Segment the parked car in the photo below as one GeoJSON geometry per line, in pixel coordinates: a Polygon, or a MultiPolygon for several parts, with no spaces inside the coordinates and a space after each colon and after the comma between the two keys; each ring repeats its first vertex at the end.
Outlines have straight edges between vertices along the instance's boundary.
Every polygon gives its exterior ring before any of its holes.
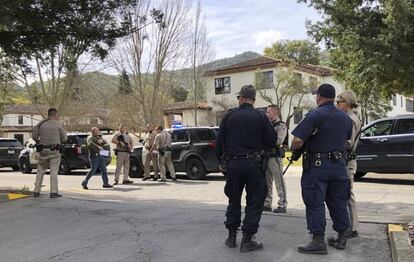
{"type": "Polygon", "coordinates": [[[356,151],[357,155],[357,171],[355,177],[359,178],[363,176],[368,172],[383,173],[414,173],[414,114],[410,115],[402,115],[394,117],[381,119],[373,122],[363,128],[361,134],[356,151]]]}
{"type": "MultiPolygon", "coordinates": [[[[90,168],[90,161],[89,163],[86,141],[88,134],[84,133],[72,133],[68,135],[68,140],[62,144],[63,148],[61,161],[59,170],[59,174],[70,174],[72,169],[85,169],[90,168]]],[[[33,169],[37,169],[37,158],[36,149],[34,146],[34,141],[28,144],[27,148],[23,149],[20,154],[19,159],[19,167],[23,173],[31,173],[33,169]]],[[[109,165],[111,161],[111,156],[106,158],[106,164],[109,165]]]]}
{"type": "MultiPolygon", "coordinates": [[[[215,141],[218,128],[216,127],[185,127],[181,128],[175,128],[168,130],[171,134],[172,138],[172,142],[171,149],[173,165],[176,172],[186,172],[188,179],[202,179],[209,173],[220,172],[219,165],[219,161],[215,153],[215,141]]],[[[143,177],[144,169],[143,164],[145,161],[146,149],[141,145],[135,147],[130,159],[130,176],[136,178],[143,177]]]]}
{"type": "Polygon", "coordinates": [[[15,171],[19,170],[18,161],[20,152],[24,149],[23,148],[22,144],[16,139],[8,138],[0,138],[0,167],[10,167],[15,171]]]}

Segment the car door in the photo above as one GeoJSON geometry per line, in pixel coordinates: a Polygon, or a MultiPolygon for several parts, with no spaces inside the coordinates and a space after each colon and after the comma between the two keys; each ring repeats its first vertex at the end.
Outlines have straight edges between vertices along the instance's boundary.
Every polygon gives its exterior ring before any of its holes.
{"type": "Polygon", "coordinates": [[[366,128],[362,130],[360,139],[359,140],[357,148],[357,158],[358,172],[384,172],[380,170],[386,169],[386,155],[389,148],[389,139],[391,132],[393,128],[394,121],[389,119],[387,120],[382,120],[374,123],[366,128]]]}
{"type": "Polygon", "coordinates": [[[189,130],[187,129],[174,129],[170,131],[172,140],[171,149],[171,156],[174,167],[180,170],[184,170],[184,166],[183,168],[184,163],[183,159],[187,152],[191,150],[192,146],[190,142],[190,137],[189,130]]]}
{"type": "Polygon", "coordinates": [[[207,171],[219,171],[219,162],[217,156],[215,152],[215,140],[216,136],[214,130],[209,128],[200,128],[191,130],[193,134],[192,136],[193,148],[192,152],[194,152],[200,156],[207,171]]]}
{"type": "Polygon", "coordinates": [[[389,150],[386,156],[388,158],[387,162],[390,168],[389,172],[403,173],[407,173],[414,172],[414,117],[412,118],[403,118],[396,120],[394,131],[392,135],[389,138],[388,145],[389,143],[389,150]]]}

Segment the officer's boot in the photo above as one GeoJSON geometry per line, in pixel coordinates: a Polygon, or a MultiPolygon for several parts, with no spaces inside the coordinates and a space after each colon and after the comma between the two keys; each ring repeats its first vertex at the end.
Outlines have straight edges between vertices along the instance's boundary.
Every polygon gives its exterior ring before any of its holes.
{"type": "Polygon", "coordinates": [[[345,249],[346,247],[347,240],[346,236],[342,233],[338,233],[337,238],[333,237],[330,237],[328,240],[328,244],[331,246],[336,248],[337,249],[345,249]]]}
{"type": "Polygon", "coordinates": [[[252,240],[253,234],[245,233],[243,233],[243,237],[241,242],[240,251],[242,253],[250,252],[251,251],[258,250],[263,248],[263,244],[259,242],[252,240]]]}
{"type": "Polygon", "coordinates": [[[229,233],[228,237],[225,241],[225,244],[230,248],[234,248],[236,247],[236,243],[237,229],[236,230],[230,229],[229,228],[229,233]]]}
{"type": "Polygon", "coordinates": [[[298,248],[298,252],[306,254],[314,254],[325,255],[328,253],[324,238],[324,237],[323,233],[322,235],[313,235],[312,237],[312,241],[306,245],[304,246],[299,246],[298,248]]]}

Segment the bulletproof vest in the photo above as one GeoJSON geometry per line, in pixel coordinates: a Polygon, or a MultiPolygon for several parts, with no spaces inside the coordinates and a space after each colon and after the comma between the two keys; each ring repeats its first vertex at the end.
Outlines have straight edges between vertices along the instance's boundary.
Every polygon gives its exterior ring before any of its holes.
{"type": "MultiPolygon", "coordinates": [[[[288,140],[289,135],[287,133],[286,136],[282,144],[283,147],[288,148],[288,142],[289,138],[288,140]]],[[[280,125],[281,124],[285,124],[285,122],[281,121],[279,121],[275,123],[272,123],[272,125],[274,128],[280,125]]]]}

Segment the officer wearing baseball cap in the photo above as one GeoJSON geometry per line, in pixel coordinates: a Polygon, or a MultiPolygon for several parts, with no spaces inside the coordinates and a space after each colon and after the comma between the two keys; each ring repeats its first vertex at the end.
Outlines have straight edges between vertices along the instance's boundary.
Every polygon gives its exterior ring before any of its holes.
{"type": "Polygon", "coordinates": [[[229,203],[227,208],[225,225],[229,232],[229,235],[225,242],[228,247],[232,248],[236,247],[236,239],[237,231],[241,223],[241,198],[244,187],[246,190],[246,202],[245,215],[242,226],[243,238],[240,247],[240,252],[245,253],[263,248],[263,244],[257,242],[252,239],[253,235],[257,233],[267,192],[265,171],[267,167],[267,158],[265,152],[269,151],[276,146],[277,140],[277,135],[268,118],[263,112],[254,108],[253,106],[256,96],[256,89],[251,85],[245,85],[241,89],[237,97],[239,102],[239,107],[227,112],[220,124],[219,130],[217,136],[217,140],[216,148],[218,157],[226,162],[226,167],[227,173],[226,178],[225,193],[229,200],[229,203]]]}
{"type": "Polygon", "coordinates": [[[349,221],[347,207],[347,201],[349,197],[349,183],[346,168],[346,163],[345,142],[351,138],[352,128],[352,123],[350,118],[343,111],[339,110],[334,106],[335,95],[335,88],[329,84],[323,84],[315,91],[318,108],[308,113],[305,117],[292,132],[293,137],[291,148],[294,151],[304,147],[303,159],[303,172],[301,180],[302,193],[302,197],[306,207],[306,213],[307,227],[312,237],[312,241],[306,245],[298,247],[299,253],[314,254],[319,254],[323,255],[328,253],[325,242],[325,229],[326,225],[325,208],[326,203],[333,221],[333,228],[339,235],[335,238],[330,238],[328,243],[338,249],[345,249],[347,240],[343,234],[349,229],[349,221]]]}
{"type": "Polygon", "coordinates": [[[337,108],[345,112],[349,116],[352,121],[352,134],[351,138],[347,141],[346,148],[348,153],[347,172],[350,183],[351,190],[350,191],[350,198],[348,201],[348,207],[350,222],[350,226],[349,230],[344,233],[347,239],[353,238],[358,236],[358,229],[359,225],[357,208],[356,203],[356,199],[353,190],[353,186],[354,176],[356,172],[357,166],[355,151],[358,143],[359,135],[361,128],[361,122],[358,118],[354,111],[354,109],[358,106],[357,102],[357,98],[354,92],[347,90],[337,96],[336,102],[337,108]]]}

